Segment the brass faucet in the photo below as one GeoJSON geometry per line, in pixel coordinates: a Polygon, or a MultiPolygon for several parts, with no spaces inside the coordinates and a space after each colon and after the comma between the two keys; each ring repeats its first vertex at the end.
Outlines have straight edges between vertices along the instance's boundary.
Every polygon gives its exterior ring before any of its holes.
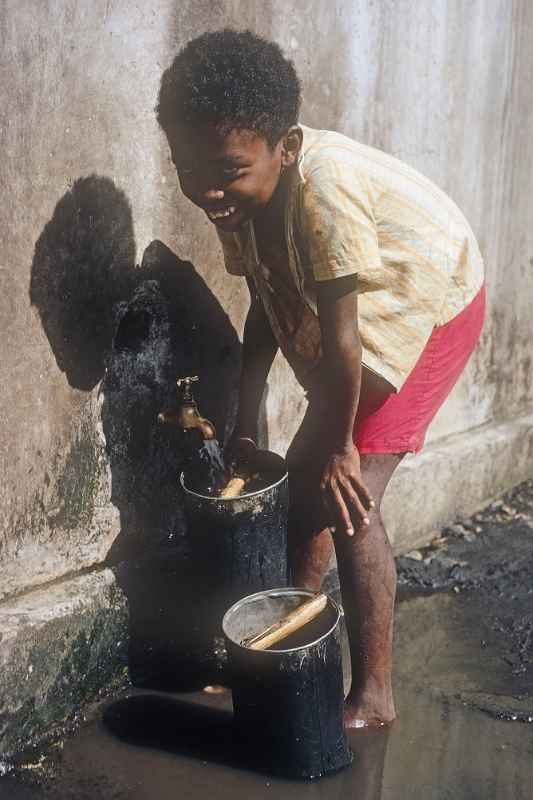
{"type": "Polygon", "coordinates": [[[178,403],[178,410],[172,409],[167,409],[158,414],[158,422],[165,423],[176,424],[185,431],[197,428],[200,432],[204,440],[216,439],[216,433],[214,425],[208,420],[200,416],[199,410],[192,393],[191,384],[199,380],[198,376],[184,377],[177,380],[177,385],[180,396],[178,403]]]}

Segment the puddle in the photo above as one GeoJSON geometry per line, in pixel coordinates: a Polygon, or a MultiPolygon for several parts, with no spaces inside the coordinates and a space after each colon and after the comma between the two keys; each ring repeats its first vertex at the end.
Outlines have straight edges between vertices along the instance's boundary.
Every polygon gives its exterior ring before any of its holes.
{"type": "Polygon", "coordinates": [[[133,690],[117,700],[94,707],[86,724],[59,748],[36,755],[18,775],[8,774],[0,778],[0,800],[173,800],[177,797],[258,800],[275,797],[296,800],[400,800],[413,797],[428,800],[523,800],[530,797],[533,780],[533,724],[496,718],[514,707],[513,715],[529,711],[527,672],[512,672],[513,666],[505,661],[505,635],[492,628],[492,619],[502,607],[485,608],[482,595],[466,593],[457,595],[444,593],[414,597],[400,603],[397,610],[395,684],[398,719],[389,730],[349,731],[349,740],[355,755],[352,765],[336,774],[314,781],[283,780],[248,769],[231,738],[231,695],[177,694],[133,690]]]}
{"type": "Polygon", "coordinates": [[[489,603],[484,592],[472,591],[466,595],[444,594],[413,598],[400,605],[396,620],[396,681],[405,681],[416,690],[423,691],[437,698],[443,697],[454,703],[465,703],[496,718],[533,723],[533,678],[531,666],[532,654],[529,633],[533,625],[533,597],[529,602],[529,613],[524,606],[523,599],[516,596],[489,603]]]}
{"type": "Polygon", "coordinates": [[[231,695],[173,694],[136,690],[118,700],[94,707],[85,725],[59,748],[35,755],[16,776],[8,773],[0,777],[0,800],[114,800],[237,799],[346,800],[524,800],[531,797],[533,774],[533,714],[533,595],[531,551],[532,527],[522,519],[512,524],[491,517],[482,535],[448,542],[445,559],[432,558],[427,565],[411,559],[403,573],[405,599],[397,606],[395,636],[395,698],[399,717],[390,729],[348,732],[355,757],[351,767],[316,781],[283,780],[248,769],[231,739],[231,695]],[[416,591],[440,588],[431,594],[416,591]]]}
{"type": "MultiPolygon", "coordinates": [[[[178,797],[256,800],[289,797],[294,800],[404,800],[409,797],[431,800],[493,800],[529,798],[533,776],[533,731],[529,726],[494,720],[483,714],[400,686],[398,692],[399,719],[389,730],[350,732],[350,742],[355,753],[354,764],[337,774],[312,782],[281,780],[247,770],[238,764],[238,755],[228,748],[229,697],[194,695],[167,695],[137,692],[122,701],[121,716],[126,729],[113,732],[103,723],[101,711],[79,732],[45,768],[48,774],[40,783],[36,773],[22,779],[8,776],[0,779],[0,800],[32,800],[48,798],[59,800],[174,800],[178,797]],[[185,722],[189,728],[187,737],[183,736],[185,722]]],[[[117,713],[117,701],[106,708],[117,713]]]]}

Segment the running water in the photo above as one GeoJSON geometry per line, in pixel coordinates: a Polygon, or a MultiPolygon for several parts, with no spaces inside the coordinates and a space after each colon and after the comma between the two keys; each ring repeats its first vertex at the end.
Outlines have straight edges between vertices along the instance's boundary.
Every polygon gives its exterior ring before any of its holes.
{"type": "Polygon", "coordinates": [[[194,448],[190,458],[190,463],[186,471],[186,483],[188,487],[197,493],[214,496],[225,486],[229,478],[229,472],[226,467],[222,449],[216,439],[202,440],[199,446],[194,448]]]}
{"type": "MultiPolygon", "coordinates": [[[[234,469],[225,463],[223,450],[216,439],[197,439],[197,431],[187,433],[188,445],[188,463],[185,469],[185,486],[198,494],[214,497],[218,496],[230,479],[235,474],[234,469]]],[[[258,469],[249,469],[249,464],[241,464],[247,477],[245,487],[240,496],[260,491],[268,487],[275,479],[270,475],[268,470],[258,469]]],[[[242,474],[239,469],[236,474],[242,474]]]]}
{"type": "Polygon", "coordinates": [[[205,481],[210,494],[216,494],[227,482],[228,471],[226,468],[222,449],[215,438],[210,440],[205,440],[198,451],[198,458],[204,469],[205,481]]]}

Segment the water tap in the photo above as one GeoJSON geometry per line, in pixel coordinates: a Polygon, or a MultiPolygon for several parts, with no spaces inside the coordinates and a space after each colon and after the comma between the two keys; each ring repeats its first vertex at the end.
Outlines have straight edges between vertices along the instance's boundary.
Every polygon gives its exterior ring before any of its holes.
{"type": "Polygon", "coordinates": [[[160,413],[157,418],[159,422],[176,424],[185,431],[195,428],[199,430],[204,440],[216,439],[216,433],[214,425],[208,420],[202,417],[199,412],[198,407],[192,393],[191,383],[199,381],[198,376],[178,378],[177,383],[179,395],[177,412],[173,409],[168,409],[160,413]]]}

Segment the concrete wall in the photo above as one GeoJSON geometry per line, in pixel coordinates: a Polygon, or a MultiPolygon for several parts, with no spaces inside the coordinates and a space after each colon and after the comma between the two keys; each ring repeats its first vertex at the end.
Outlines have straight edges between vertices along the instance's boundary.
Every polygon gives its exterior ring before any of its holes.
{"type": "MultiPolygon", "coordinates": [[[[399,549],[406,546],[436,523],[427,502],[427,485],[440,483],[440,515],[452,517],[461,508],[446,487],[446,469],[433,473],[431,449],[453,434],[452,455],[467,449],[471,429],[521,419],[533,405],[530,346],[533,335],[533,232],[530,224],[533,168],[529,137],[533,124],[530,77],[533,72],[533,7],[525,0],[409,2],[401,0],[312,1],[304,8],[297,2],[196,2],[108,0],[4,0],[0,13],[2,107],[0,177],[3,193],[0,269],[1,382],[0,596],[7,596],[102,562],[110,552],[117,559],[167,541],[183,529],[173,481],[180,462],[179,448],[155,424],[155,412],[172,400],[174,376],[187,372],[201,373],[201,410],[215,418],[220,433],[230,427],[246,298],[241,281],[225,276],[213,227],[181,197],[153,111],[160,75],[180,46],[200,31],[227,26],[248,27],[279,42],[295,62],[304,84],[303,121],[310,125],[336,129],[395,154],[421,170],[451,194],[469,218],[486,259],[490,313],[483,340],[466,373],[434,423],[426,456],[409,461],[391,490],[389,513],[399,549]],[[410,498],[417,511],[416,536],[394,526],[395,504],[401,502],[401,475],[411,481],[410,498]]],[[[303,409],[303,397],[282,362],[277,362],[269,383],[265,432],[271,447],[283,451],[303,409]]],[[[507,473],[471,485],[464,509],[480,503],[511,479],[507,473]]],[[[518,481],[531,467],[531,448],[522,443],[522,456],[511,478],[518,481]]],[[[528,440],[531,428],[522,426],[520,438],[528,440]]]]}

